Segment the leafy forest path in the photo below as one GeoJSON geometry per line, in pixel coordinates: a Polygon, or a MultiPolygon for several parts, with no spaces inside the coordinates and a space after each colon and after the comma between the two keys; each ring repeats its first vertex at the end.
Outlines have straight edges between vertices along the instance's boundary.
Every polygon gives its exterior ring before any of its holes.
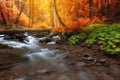
{"type": "Polygon", "coordinates": [[[6,44],[13,47],[14,48],[1,48],[0,51],[0,55],[1,55],[5,53],[21,53],[26,57],[29,59],[26,61],[19,62],[18,63],[19,59],[12,59],[8,57],[7,58],[7,59],[0,60],[0,80],[119,80],[120,76],[120,68],[119,57],[118,59],[114,59],[104,55],[96,49],[96,46],[94,49],[90,49],[85,47],[81,47],[80,45],[68,45],[66,41],[60,40],[54,44],[42,44],[38,43],[38,42],[40,38],[36,38],[30,35],[26,34],[24,34],[28,36],[27,37],[26,43],[15,41],[17,40],[4,40],[3,35],[0,35],[3,37],[0,37],[0,43],[5,44],[6,44]],[[6,62],[7,63],[13,62],[15,63],[11,66],[5,69],[2,69],[2,67],[6,65],[2,65],[6,62]]]}

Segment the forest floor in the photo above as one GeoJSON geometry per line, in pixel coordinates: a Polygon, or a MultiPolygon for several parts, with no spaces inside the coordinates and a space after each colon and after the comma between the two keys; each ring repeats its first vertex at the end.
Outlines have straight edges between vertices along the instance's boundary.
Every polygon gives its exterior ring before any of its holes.
{"type": "MultiPolygon", "coordinates": [[[[100,51],[99,50],[97,46],[95,45],[91,48],[83,47],[79,45],[71,45],[67,44],[67,41],[61,40],[56,44],[42,44],[40,45],[44,48],[47,48],[51,50],[59,50],[59,53],[65,55],[63,59],[66,61],[64,62],[67,66],[67,69],[60,69],[52,67],[46,63],[47,64],[42,64],[41,62],[41,65],[46,65],[42,67],[44,68],[38,69],[33,69],[37,67],[38,66],[32,66],[33,67],[29,69],[27,68],[30,67],[26,62],[28,61],[19,61],[20,59],[11,58],[7,57],[6,59],[1,59],[0,62],[0,80],[119,80],[120,78],[120,58],[111,57],[104,54],[100,51]],[[23,66],[29,66],[28,67],[24,67],[23,66]]],[[[2,55],[2,54],[11,52],[16,53],[21,53],[23,54],[27,52],[27,50],[25,49],[19,49],[5,48],[1,48],[0,51],[0,55],[2,55]]],[[[59,64],[59,62],[56,63],[59,64]]]]}

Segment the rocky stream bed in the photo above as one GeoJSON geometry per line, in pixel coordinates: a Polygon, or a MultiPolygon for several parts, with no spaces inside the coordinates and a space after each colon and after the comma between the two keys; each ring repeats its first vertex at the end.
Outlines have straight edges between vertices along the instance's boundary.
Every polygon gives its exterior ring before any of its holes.
{"type": "Polygon", "coordinates": [[[83,47],[80,45],[70,45],[64,40],[59,40],[54,44],[50,42],[51,43],[39,43],[39,39],[38,37],[36,38],[30,35],[26,34],[24,34],[28,37],[23,37],[22,38],[19,36],[17,42],[14,37],[12,40],[8,40],[9,38],[9,36],[6,37],[6,39],[2,37],[0,37],[0,43],[2,43],[0,48],[0,80],[119,80],[120,78],[120,58],[111,57],[104,54],[100,51],[98,49],[96,45],[91,48],[83,47]],[[2,44],[9,45],[9,47],[3,46],[2,44]],[[23,40],[24,38],[26,39],[24,40],[23,40]]]}

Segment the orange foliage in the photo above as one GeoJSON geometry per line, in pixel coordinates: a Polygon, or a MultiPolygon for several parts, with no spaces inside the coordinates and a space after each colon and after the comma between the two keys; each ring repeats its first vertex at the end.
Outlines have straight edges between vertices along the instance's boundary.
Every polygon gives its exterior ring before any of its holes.
{"type": "Polygon", "coordinates": [[[28,23],[29,19],[24,13],[22,13],[18,21],[18,24],[22,25],[26,27],[28,26],[29,22],[28,23]]]}
{"type": "Polygon", "coordinates": [[[88,17],[89,9],[88,0],[74,0],[68,1],[70,0],[66,1],[68,0],[56,0],[59,2],[56,2],[60,5],[57,6],[58,8],[59,13],[63,21],[66,25],[67,27],[65,29],[66,32],[70,32],[78,30],[81,30],[83,26],[85,26],[89,24],[90,22],[91,24],[91,21],[88,17]],[[66,8],[63,8],[64,7],[66,8]]]}
{"type": "MultiPolygon", "coordinates": [[[[0,1],[0,22],[4,22],[8,25],[14,25],[17,19],[19,12],[19,11],[14,3],[13,1],[13,3],[8,0],[6,1],[0,1]]],[[[28,18],[25,14],[21,14],[18,21],[18,24],[25,26],[28,26],[28,18]]]]}
{"type": "Polygon", "coordinates": [[[117,5],[118,7],[118,4],[120,8],[120,0],[90,0],[94,2],[92,3],[94,4],[90,4],[90,2],[88,2],[89,0],[57,0],[57,6],[59,14],[61,17],[61,18],[66,25],[64,29],[65,29],[66,32],[72,32],[77,30],[81,30],[84,26],[91,24],[97,23],[101,23],[105,21],[105,19],[106,21],[108,17],[112,17],[109,15],[114,15],[116,12],[116,14],[120,12],[120,9],[119,12],[116,10],[115,11],[117,5]],[[92,11],[92,17],[90,17],[90,11],[92,11]],[[110,12],[111,11],[113,12],[110,12]]]}
{"type": "Polygon", "coordinates": [[[54,27],[52,30],[52,32],[56,32],[54,33],[59,32],[62,33],[60,32],[65,32],[65,28],[63,27],[54,27]]]}
{"type": "Polygon", "coordinates": [[[19,11],[17,7],[16,6],[18,1],[21,1],[23,4],[23,1],[25,1],[25,7],[26,11],[23,11],[27,14],[22,13],[20,17],[19,16],[18,24],[26,26],[28,26],[30,20],[33,19],[32,28],[50,28],[52,27],[54,28],[51,30],[54,32],[72,32],[77,30],[81,30],[84,26],[95,23],[101,23],[108,19],[109,18],[117,17],[120,16],[120,8],[119,10],[120,4],[120,0],[56,0],[57,11],[62,21],[66,26],[62,26],[64,25],[60,24],[60,20],[58,20],[58,15],[56,14],[54,0],[4,0],[0,0],[0,13],[2,13],[4,14],[4,18],[6,19],[3,19],[1,14],[0,15],[0,22],[1,22],[5,21],[7,25],[13,25],[16,21],[16,19],[18,16],[19,11]],[[53,27],[54,26],[59,26],[61,27],[53,27]],[[10,2],[8,1],[12,1],[12,3],[10,2]],[[29,2],[33,1],[32,2],[32,3],[29,2]],[[32,9],[31,7],[32,4],[32,9]],[[6,2],[7,1],[9,2],[6,2]]]}

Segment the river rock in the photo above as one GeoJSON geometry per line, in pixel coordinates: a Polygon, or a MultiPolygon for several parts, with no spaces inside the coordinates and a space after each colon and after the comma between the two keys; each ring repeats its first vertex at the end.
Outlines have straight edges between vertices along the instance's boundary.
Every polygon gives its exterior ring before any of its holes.
{"type": "Polygon", "coordinates": [[[67,46],[68,42],[66,40],[62,39],[58,40],[56,40],[56,44],[60,44],[61,45],[66,44],[67,46]]]}
{"type": "Polygon", "coordinates": [[[13,40],[21,42],[25,42],[23,41],[26,40],[26,36],[22,33],[20,34],[9,34],[5,35],[4,39],[7,40],[13,40]]]}
{"type": "Polygon", "coordinates": [[[77,66],[82,67],[86,65],[86,63],[84,62],[79,62],[78,61],[77,66]]]}
{"type": "Polygon", "coordinates": [[[42,70],[38,70],[37,73],[42,74],[42,75],[50,73],[50,71],[46,69],[40,69],[42,70]]]}
{"type": "Polygon", "coordinates": [[[17,79],[13,79],[16,80],[26,80],[23,78],[15,78],[17,79]]]}
{"type": "Polygon", "coordinates": [[[85,59],[88,61],[93,61],[94,59],[94,58],[90,56],[85,59]]]}
{"type": "Polygon", "coordinates": [[[52,41],[50,38],[46,37],[42,37],[41,39],[40,37],[39,43],[47,43],[52,41]]]}
{"type": "Polygon", "coordinates": [[[72,80],[70,79],[66,76],[64,75],[60,75],[62,76],[59,76],[57,80],[72,80]]]}

